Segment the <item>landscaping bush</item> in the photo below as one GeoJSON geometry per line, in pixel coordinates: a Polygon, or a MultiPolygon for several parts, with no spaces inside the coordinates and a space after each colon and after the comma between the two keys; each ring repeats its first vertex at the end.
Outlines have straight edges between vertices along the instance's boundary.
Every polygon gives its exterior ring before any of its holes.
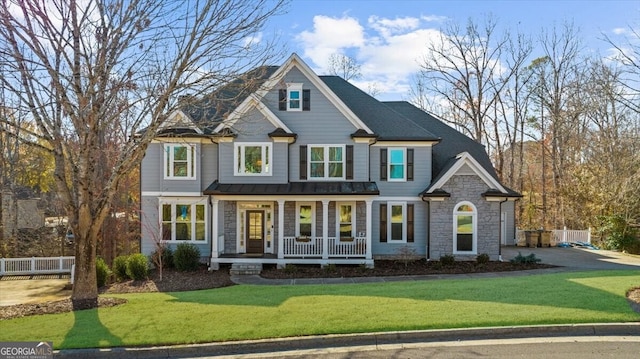
{"type": "Polygon", "coordinates": [[[180,243],[173,254],[173,262],[177,270],[182,271],[194,271],[198,269],[199,265],[200,255],[200,251],[197,246],[189,243],[180,243]]]}
{"type": "Polygon", "coordinates": [[[529,254],[531,255],[525,256],[524,256],[519,252],[518,251],[518,255],[511,260],[510,262],[516,264],[533,264],[537,263],[541,261],[541,259],[537,258],[536,257],[534,253],[529,254]]]}
{"type": "Polygon", "coordinates": [[[148,276],[148,260],[146,256],[139,253],[137,254],[130,255],[127,261],[127,266],[126,273],[131,279],[138,280],[145,280],[148,276]]]}
{"type": "Polygon", "coordinates": [[[639,230],[632,225],[631,221],[621,215],[611,215],[609,216],[599,216],[600,224],[596,231],[603,239],[604,248],[612,250],[633,253],[640,247],[640,241],[637,239],[639,230]]]}
{"type": "Polygon", "coordinates": [[[98,287],[102,287],[106,285],[111,272],[108,266],[104,260],[104,259],[101,258],[99,256],[96,260],[96,271],[97,285],[98,287]]]}
{"type": "Polygon", "coordinates": [[[115,258],[112,265],[112,270],[115,275],[117,280],[120,281],[128,279],[129,277],[127,274],[127,263],[129,256],[127,255],[123,255],[115,258]]]}
{"type": "MultiPolygon", "coordinates": [[[[165,268],[173,268],[174,266],[173,257],[174,255],[172,250],[168,247],[163,247],[162,250],[162,258],[161,256],[162,263],[162,267],[165,268]]],[[[151,258],[152,262],[153,263],[157,266],[160,262],[158,261],[158,257],[160,250],[161,249],[157,249],[156,251],[151,254],[151,258]]]]}
{"type": "Polygon", "coordinates": [[[452,255],[445,255],[440,257],[440,264],[441,262],[443,266],[451,266],[455,264],[455,257],[452,255]]]}
{"type": "Polygon", "coordinates": [[[481,253],[483,254],[478,255],[476,259],[477,264],[482,265],[489,263],[490,259],[489,255],[485,253],[481,253]]]}

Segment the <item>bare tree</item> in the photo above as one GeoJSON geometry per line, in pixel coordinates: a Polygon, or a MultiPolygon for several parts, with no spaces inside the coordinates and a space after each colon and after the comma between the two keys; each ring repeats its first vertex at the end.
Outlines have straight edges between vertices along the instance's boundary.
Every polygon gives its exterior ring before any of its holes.
{"type": "Polygon", "coordinates": [[[361,77],[360,69],[361,65],[354,59],[346,55],[342,54],[335,53],[329,56],[329,70],[332,75],[339,76],[348,81],[352,79],[357,79],[361,77]]]}
{"type": "Polygon", "coordinates": [[[627,89],[621,95],[621,102],[635,112],[640,114],[640,31],[637,27],[629,26],[629,34],[622,43],[618,43],[605,34],[603,39],[615,49],[614,59],[622,66],[623,71],[620,77],[620,85],[627,89]]]}
{"type": "Polygon", "coordinates": [[[20,109],[28,112],[34,127],[31,135],[44,142],[54,156],[57,191],[63,201],[75,239],[76,267],[72,299],[75,308],[97,306],[97,289],[95,265],[99,234],[120,182],[140,161],[154,134],[176,107],[179,95],[195,95],[217,87],[249,69],[270,61],[277,49],[274,45],[259,41],[262,29],[268,19],[282,10],[284,0],[129,0],[63,0],[41,1],[0,0],[0,62],[7,68],[0,80],[20,109]],[[105,134],[119,130],[125,140],[105,153],[102,147],[105,134]],[[110,159],[108,164],[100,162],[106,158],[110,159]]]}
{"type": "Polygon", "coordinates": [[[452,112],[443,117],[450,119],[452,125],[460,129],[479,143],[486,143],[487,123],[494,120],[494,106],[518,67],[504,69],[501,63],[503,53],[509,44],[508,35],[498,37],[496,33],[497,22],[489,16],[482,26],[469,19],[464,29],[452,22],[442,30],[440,38],[427,46],[427,54],[421,61],[421,75],[424,79],[423,83],[430,94],[447,102],[452,112]]]}

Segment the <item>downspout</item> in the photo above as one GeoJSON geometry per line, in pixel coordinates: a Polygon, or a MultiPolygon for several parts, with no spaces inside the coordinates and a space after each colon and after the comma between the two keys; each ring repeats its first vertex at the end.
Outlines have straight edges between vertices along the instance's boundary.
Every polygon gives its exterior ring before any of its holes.
{"type": "Polygon", "coordinates": [[[214,220],[211,215],[212,211],[212,204],[211,195],[208,195],[208,203],[209,209],[208,213],[209,213],[211,219],[208,224],[208,232],[210,235],[210,247],[209,262],[208,271],[211,271],[212,269],[211,265],[212,261],[213,243],[212,229],[214,220]]]}
{"type": "Polygon", "coordinates": [[[426,241],[426,259],[428,263],[430,260],[430,226],[431,228],[430,219],[430,201],[428,200],[425,201],[425,197],[423,195],[421,198],[423,202],[425,202],[427,205],[426,218],[427,222],[426,241]]]}
{"type": "MultiPolygon", "coordinates": [[[[508,198],[503,199],[505,200],[499,202],[499,219],[500,217],[499,224],[499,247],[498,245],[499,251],[499,261],[503,263],[502,253],[501,255],[502,237],[503,233],[502,232],[502,204],[508,201],[508,198]]],[[[506,218],[505,217],[505,222],[506,222],[506,218]]],[[[506,227],[506,223],[505,224],[506,227]]]]}

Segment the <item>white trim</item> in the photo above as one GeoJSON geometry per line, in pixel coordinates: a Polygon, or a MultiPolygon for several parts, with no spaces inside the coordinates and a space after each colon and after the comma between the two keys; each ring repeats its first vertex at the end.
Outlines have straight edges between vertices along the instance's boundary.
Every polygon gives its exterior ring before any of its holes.
{"type": "MultiPolygon", "coordinates": [[[[334,180],[338,181],[342,181],[346,179],[346,145],[342,144],[307,144],[307,180],[310,181],[330,181],[334,180]],[[311,177],[311,164],[312,148],[323,148],[324,150],[323,156],[324,170],[324,177],[311,177]],[[329,174],[330,173],[329,168],[331,163],[329,158],[330,148],[341,148],[342,166],[342,177],[330,177],[329,174]]],[[[334,161],[333,163],[339,163],[334,161]]]]}
{"type": "Polygon", "coordinates": [[[387,243],[407,243],[407,202],[395,202],[387,202],[387,243]],[[402,206],[402,239],[399,240],[393,239],[392,234],[392,208],[395,206],[402,206]]]}
{"type": "Polygon", "coordinates": [[[439,141],[391,141],[377,140],[377,138],[375,143],[370,146],[375,147],[406,147],[410,148],[419,147],[433,147],[433,145],[439,143],[439,141]]]}
{"type": "Polygon", "coordinates": [[[163,146],[163,180],[195,180],[197,177],[197,159],[199,158],[198,149],[195,143],[165,143],[163,146]],[[187,167],[187,176],[175,176],[173,170],[175,161],[174,156],[175,152],[173,149],[177,147],[187,147],[187,157],[186,161],[187,167]],[[170,174],[166,173],[170,170],[170,174]],[[167,160],[167,154],[169,157],[167,160]]]}
{"type": "Polygon", "coordinates": [[[179,137],[159,137],[152,139],[151,143],[156,144],[177,143],[186,144],[184,143],[195,144],[211,144],[211,138],[195,137],[190,137],[186,135],[179,137]]]}
{"type": "Polygon", "coordinates": [[[313,240],[316,236],[316,201],[313,202],[296,202],[296,210],[295,214],[296,218],[295,223],[295,233],[296,237],[300,237],[300,206],[311,206],[311,234],[310,236],[313,240]]]}
{"type": "Polygon", "coordinates": [[[276,128],[282,128],[287,133],[292,133],[290,129],[266,106],[261,102],[259,97],[255,94],[251,94],[223,121],[214,129],[214,132],[219,132],[223,129],[233,127],[237,121],[241,118],[253,108],[255,108],[276,128]]]}
{"type": "Polygon", "coordinates": [[[141,197],[186,197],[190,198],[195,197],[201,197],[203,196],[201,191],[195,192],[172,192],[150,191],[142,191],[141,193],[141,197]]]}
{"type": "Polygon", "coordinates": [[[414,202],[422,202],[422,198],[418,196],[414,197],[402,197],[382,196],[373,196],[374,201],[377,202],[399,201],[414,202]]]}
{"type": "Polygon", "coordinates": [[[335,236],[338,241],[341,238],[340,231],[341,220],[340,215],[340,206],[351,206],[351,237],[356,237],[357,235],[356,226],[357,222],[356,215],[357,211],[356,202],[346,202],[340,201],[342,202],[335,202],[335,213],[336,217],[335,230],[335,236]]]}
{"type": "Polygon", "coordinates": [[[234,176],[239,177],[272,176],[273,172],[273,144],[270,142],[234,142],[233,160],[234,166],[234,176]],[[245,156],[242,156],[245,147],[260,147],[261,151],[262,161],[265,162],[265,156],[268,160],[266,164],[262,163],[262,172],[258,173],[239,172],[239,168],[245,168],[245,156]],[[239,157],[242,163],[238,164],[239,157]],[[238,151],[240,150],[241,152],[240,157],[238,151]]]}
{"type": "Polygon", "coordinates": [[[165,222],[163,218],[163,205],[171,205],[171,217],[170,221],[171,225],[171,240],[166,240],[162,239],[163,242],[168,243],[182,243],[205,244],[209,242],[209,213],[207,197],[200,197],[197,199],[192,198],[188,199],[180,198],[158,198],[158,215],[160,226],[159,230],[160,234],[159,238],[163,238],[163,223],[165,222]],[[176,205],[189,205],[191,210],[191,223],[190,221],[192,239],[188,240],[175,240],[176,230],[176,205]],[[193,239],[197,232],[196,228],[196,224],[199,223],[196,218],[197,210],[195,206],[202,205],[204,210],[203,216],[204,234],[204,240],[199,240],[193,239]]]}
{"type": "Polygon", "coordinates": [[[388,147],[387,150],[387,182],[407,182],[407,147],[388,147]],[[396,151],[402,151],[402,156],[403,164],[402,162],[403,170],[402,178],[391,178],[391,167],[392,165],[391,160],[392,156],[391,152],[395,150],[396,151]]]}
{"type": "Polygon", "coordinates": [[[295,52],[285,62],[265,83],[260,90],[256,91],[255,96],[260,100],[271,90],[280,84],[282,79],[286,73],[290,71],[294,66],[298,68],[323,95],[353,124],[356,129],[363,129],[369,134],[375,133],[359,119],[344,103],[336,94],[331,91],[328,87],[295,52]]]}
{"type": "Polygon", "coordinates": [[[169,128],[187,128],[195,130],[199,134],[203,134],[203,131],[199,127],[195,125],[194,121],[185,113],[181,110],[174,110],[167,118],[159,127],[158,130],[169,128]]]}
{"type": "Polygon", "coordinates": [[[286,83],[286,111],[298,112],[303,110],[303,83],[286,83]],[[291,100],[290,96],[291,92],[298,92],[299,96],[298,101],[298,108],[291,108],[291,100]]]}
{"type": "Polygon", "coordinates": [[[507,193],[506,189],[492,176],[487,171],[467,152],[462,152],[456,157],[457,161],[441,178],[430,187],[427,193],[431,193],[438,188],[442,188],[461,167],[466,164],[491,188],[499,189],[503,193],[507,193]]]}
{"type": "Polygon", "coordinates": [[[477,224],[478,220],[478,211],[476,206],[472,203],[468,201],[461,201],[456,204],[453,208],[453,254],[468,255],[473,255],[477,254],[478,234],[477,224]],[[458,251],[457,246],[457,219],[458,215],[470,215],[472,218],[472,251],[458,251]],[[474,210],[471,212],[460,212],[456,209],[464,205],[468,205],[474,210]]]}

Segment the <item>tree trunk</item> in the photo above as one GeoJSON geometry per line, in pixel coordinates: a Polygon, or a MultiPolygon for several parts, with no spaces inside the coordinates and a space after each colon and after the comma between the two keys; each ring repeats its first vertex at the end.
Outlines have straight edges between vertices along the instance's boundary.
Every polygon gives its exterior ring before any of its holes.
{"type": "Polygon", "coordinates": [[[75,250],[76,256],[73,288],[71,297],[74,310],[79,310],[92,308],[96,308],[98,303],[98,294],[96,268],[96,248],[97,238],[89,238],[75,235],[75,250]]]}

